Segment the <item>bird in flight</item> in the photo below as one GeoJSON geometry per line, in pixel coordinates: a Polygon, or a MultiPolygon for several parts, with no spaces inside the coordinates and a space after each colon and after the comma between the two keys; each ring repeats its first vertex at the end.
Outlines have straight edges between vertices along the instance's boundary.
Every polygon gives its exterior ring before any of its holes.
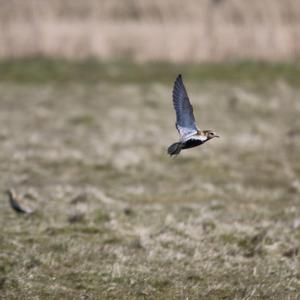
{"type": "Polygon", "coordinates": [[[200,145],[215,137],[220,137],[216,133],[211,130],[204,130],[202,131],[197,128],[193,112],[193,108],[189,100],[185,87],[183,83],[182,77],[179,73],[174,83],[173,92],[173,102],[174,108],[176,112],[176,127],[179,133],[180,137],[180,141],[173,144],[168,147],[168,153],[170,156],[177,155],[184,149],[192,148],[200,145]]]}

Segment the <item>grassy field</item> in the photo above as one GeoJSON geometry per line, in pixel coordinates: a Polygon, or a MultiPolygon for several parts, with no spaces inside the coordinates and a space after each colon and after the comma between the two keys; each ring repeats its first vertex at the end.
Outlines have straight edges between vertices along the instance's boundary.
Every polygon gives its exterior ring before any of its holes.
{"type": "Polygon", "coordinates": [[[300,299],[300,262],[299,258],[300,236],[300,174],[299,71],[297,65],[268,65],[252,64],[188,66],[153,64],[144,65],[87,63],[75,64],[64,62],[26,61],[17,63],[1,63],[0,88],[1,191],[11,187],[21,194],[26,194],[25,204],[37,209],[33,215],[17,215],[9,206],[7,198],[3,193],[0,203],[0,299],[229,299],[300,299]],[[176,158],[169,158],[166,153],[167,146],[178,139],[174,126],[175,116],[171,103],[171,87],[178,71],[183,73],[200,129],[214,129],[221,137],[195,149],[184,151],[176,158]]]}

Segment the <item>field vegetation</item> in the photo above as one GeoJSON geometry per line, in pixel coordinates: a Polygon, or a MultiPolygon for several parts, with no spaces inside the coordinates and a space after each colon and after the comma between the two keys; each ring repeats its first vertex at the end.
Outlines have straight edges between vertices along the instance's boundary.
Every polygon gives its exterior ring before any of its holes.
{"type": "Polygon", "coordinates": [[[98,63],[92,60],[80,63],[44,60],[34,60],[0,63],[0,108],[1,172],[0,187],[3,192],[0,203],[0,299],[256,299],[299,299],[300,283],[300,211],[299,207],[300,177],[299,69],[297,65],[246,63],[226,65],[194,65],[107,63],[98,63]],[[171,102],[171,88],[177,72],[182,71],[200,129],[213,129],[222,137],[197,148],[182,152],[179,157],[171,158],[166,154],[166,147],[178,138],[174,125],[175,117],[171,102]],[[10,207],[4,192],[8,188],[13,188],[24,197],[25,204],[37,209],[33,215],[17,215],[10,207]]]}
{"type": "Polygon", "coordinates": [[[300,32],[300,6],[297,0],[204,0],[200,1],[196,0],[177,1],[167,0],[122,0],[88,0],[51,0],[47,1],[33,0],[0,0],[0,58],[14,58],[39,56],[57,58],[63,57],[69,59],[83,59],[94,57],[102,60],[119,58],[140,61],[205,62],[219,62],[252,59],[261,59],[271,61],[299,58],[300,54],[299,36],[300,32]]]}

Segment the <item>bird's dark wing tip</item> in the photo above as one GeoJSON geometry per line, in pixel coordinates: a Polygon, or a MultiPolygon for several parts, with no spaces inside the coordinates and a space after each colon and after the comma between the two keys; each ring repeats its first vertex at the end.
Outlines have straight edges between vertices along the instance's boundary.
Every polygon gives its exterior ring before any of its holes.
{"type": "Polygon", "coordinates": [[[182,84],[183,84],[182,74],[178,74],[175,80],[174,84],[175,86],[179,84],[179,85],[182,84]]]}
{"type": "Polygon", "coordinates": [[[177,78],[175,79],[182,79],[182,74],[178,74],[177,78]]]}

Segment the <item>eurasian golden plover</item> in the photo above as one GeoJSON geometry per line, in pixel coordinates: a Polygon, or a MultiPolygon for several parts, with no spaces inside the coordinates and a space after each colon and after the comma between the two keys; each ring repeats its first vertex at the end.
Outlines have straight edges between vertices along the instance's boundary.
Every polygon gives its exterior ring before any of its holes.
{"type": "Polygon", "coordinates": [[[176,113],[176,127],[179,133],[180,137],[180,141],[173,144],[168,147],[168,154],[171,156],[179,154],[181,150],[195,147],[202,144],[215,137],[220,137],[211,130],[204,130],[202,131],[197,128],[193,112],[193,108],[189,100],[185,87],[183,83],[182,77],[179,73],[174,83],[173,92],[173,103],[176,113]]]}

